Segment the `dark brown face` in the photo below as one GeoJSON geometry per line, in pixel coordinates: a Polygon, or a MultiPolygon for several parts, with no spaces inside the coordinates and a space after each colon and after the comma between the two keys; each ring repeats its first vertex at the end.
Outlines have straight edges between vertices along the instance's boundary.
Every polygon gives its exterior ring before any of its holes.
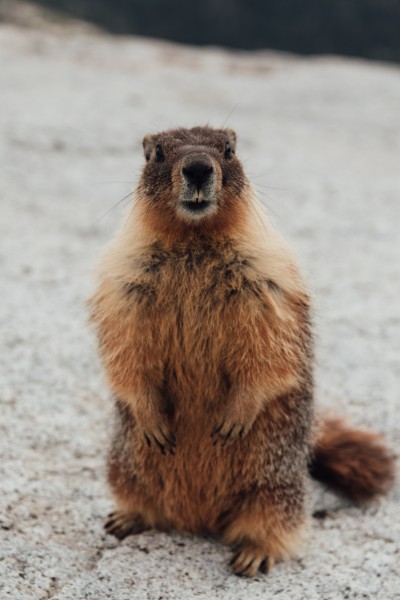
{"type": "Polygon", "coordinates": [[[158,218],[176,221],[195,227],[221,220],[224,214],[227,219],[229,211],[237,212],[235,207],[240,203],[240,196],[246,181],[241,164],[235,155],[236,137],[234,131],[227,129],[214,129],[206,127],[197,127],[190,129],[176,129],[144,137],[143,144],[146,161],[139,188],[142,197],[150,209],[157,212],[158,218]]]}

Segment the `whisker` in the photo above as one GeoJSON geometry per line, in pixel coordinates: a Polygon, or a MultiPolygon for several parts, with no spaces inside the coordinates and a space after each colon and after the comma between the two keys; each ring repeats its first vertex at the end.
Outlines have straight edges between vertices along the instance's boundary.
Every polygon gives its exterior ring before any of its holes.
{"type": "Polygon", "coordinates": [[[133,198],[134,190],[128,194],[121,199],[116,203],[105,213],[101,216],[95,221],[91,224],[91,228],[95,225],[101,220],[113,212],[114,209],[126,200],[131,198],[132,196],[133,198]]]}
{"type": "Polygon", "coordinates": [[[272,210],[272,209],[269,204],[270,202],[276,205],[280,209],[284,211],[288,210],[287,206],[286,206],[272,196],[268,194],[263,190],[266,189],[269,191],[274,189],[267,186],[259,186],[261,185],[252,181],[252,184],[254,188],[257,192],[257,194],[268,200],[268,205],[265,201],[265,205],[269,208],[268,209],[272,210]],[[260,188],[264,188],[264,189],[260,189],[260,188]]]}
{"type": "Polygon", "coordinates": [[[223,129],[226,125],[228,121],[232,115],[239,106],[239,103],[237,103],[231,110],[226,118],[223,123],[221,127],[223,129]]]}
{"type": "Polygon", "coordinates": [[[96,183],[103,184],[133,184],[136,182],[134,181],[123,181],[117,180],[118,181],[109,180],[111,181],[104,180],[106,181],[101,181],[96,183]]]}
{"type": "MultiPolygon", "coordinates": [[[[264,200],[262,200],[262,203],[265,208],[266,208],[267,212],[273,214],[274,216],[275,217],[279,219],[280,217],[279,213],[271,207],[269,203],[268,203],[264,200]]],[[[264,197],[266,197],[262,192],[258,192],[258,194],[264,197]]]]}
{"type": "MultiPolygon", "coordinates": [[[[264,220],[260,214],[256,204],[255,199],[252,192],[252,186],[249,181],[245,183],[245,188],[249,191],[248,198],[249,200],[247,206],[254,218],[258,228],[261,234],[266,233],[266,229],[264,220]],[[259,227],[261,223],[261,228],[259,227]]],[[[237,191],[240,193],[240,190],[237,191]]]]}
{"type": "Polygon", "coordinates": [[[250,210],[255,218],[257,223],[257,227],[258,227],[261,234],[265,234],[267,231],[264,220],[263,219],[253,199],[251,197],[249,206],[250,210]],[[260,225],[261,223],[261,227],[260,229],[260,225]]]}

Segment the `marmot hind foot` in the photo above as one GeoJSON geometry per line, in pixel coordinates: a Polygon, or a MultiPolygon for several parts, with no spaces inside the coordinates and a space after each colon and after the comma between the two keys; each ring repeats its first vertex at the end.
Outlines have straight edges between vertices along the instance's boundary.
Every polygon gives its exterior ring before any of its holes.
{"type": "Polygon", "coordinates": [[[110,513],[104,527],[107,533],[113,535],[121,540],[129,535],[138,534],[150,529],[141,516],[135,513],[131,514],[121,511],[115,511],[110,513]]]}
{"type": "Polygon", "coordinates": [[[250,577],[255,575],[259,571],[265,574],[269,573],[272,567],[274,562],[272,558],[266,554],[265,550],[250,543],[242,544],[231,560],[230,565],[234,573],[239,576],[245,576],[250,577]]]}

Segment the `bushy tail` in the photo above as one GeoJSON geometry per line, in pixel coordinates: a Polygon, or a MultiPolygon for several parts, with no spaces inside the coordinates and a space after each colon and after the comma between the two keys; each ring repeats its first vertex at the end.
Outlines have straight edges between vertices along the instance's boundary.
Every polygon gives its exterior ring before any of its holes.
{"type": "Polygon", "coordinates": [[[395,475],[395,457],[383,443],[380,436],[373,432],[351,428],[342,419],[326,419],[322,424],[321,432],[316,440],[312,460],[310,464],[310,473],[316,479],[321,481],[359,504],[364,504],[385,493],[393,483],[395,475]]]}

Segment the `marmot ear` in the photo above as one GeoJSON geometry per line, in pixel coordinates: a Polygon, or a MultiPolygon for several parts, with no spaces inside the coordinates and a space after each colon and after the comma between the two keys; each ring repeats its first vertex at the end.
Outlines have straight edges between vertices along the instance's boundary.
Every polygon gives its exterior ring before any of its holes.
{"type": "Polygon", "coordinates": [[[151,153],[154,148],[154,140],[152,135],[146,135],[143,140],[143,145],[144,155],[147,161],[150,159],[151,153]]]}
{"type": "Polygon", "coordinates": [[[232,149],[233,152],[235,152],[236,148],[236,143],[237,139],[236,132],[232,129],[227,129],[226,131],[231,150],[232,149]]]}

